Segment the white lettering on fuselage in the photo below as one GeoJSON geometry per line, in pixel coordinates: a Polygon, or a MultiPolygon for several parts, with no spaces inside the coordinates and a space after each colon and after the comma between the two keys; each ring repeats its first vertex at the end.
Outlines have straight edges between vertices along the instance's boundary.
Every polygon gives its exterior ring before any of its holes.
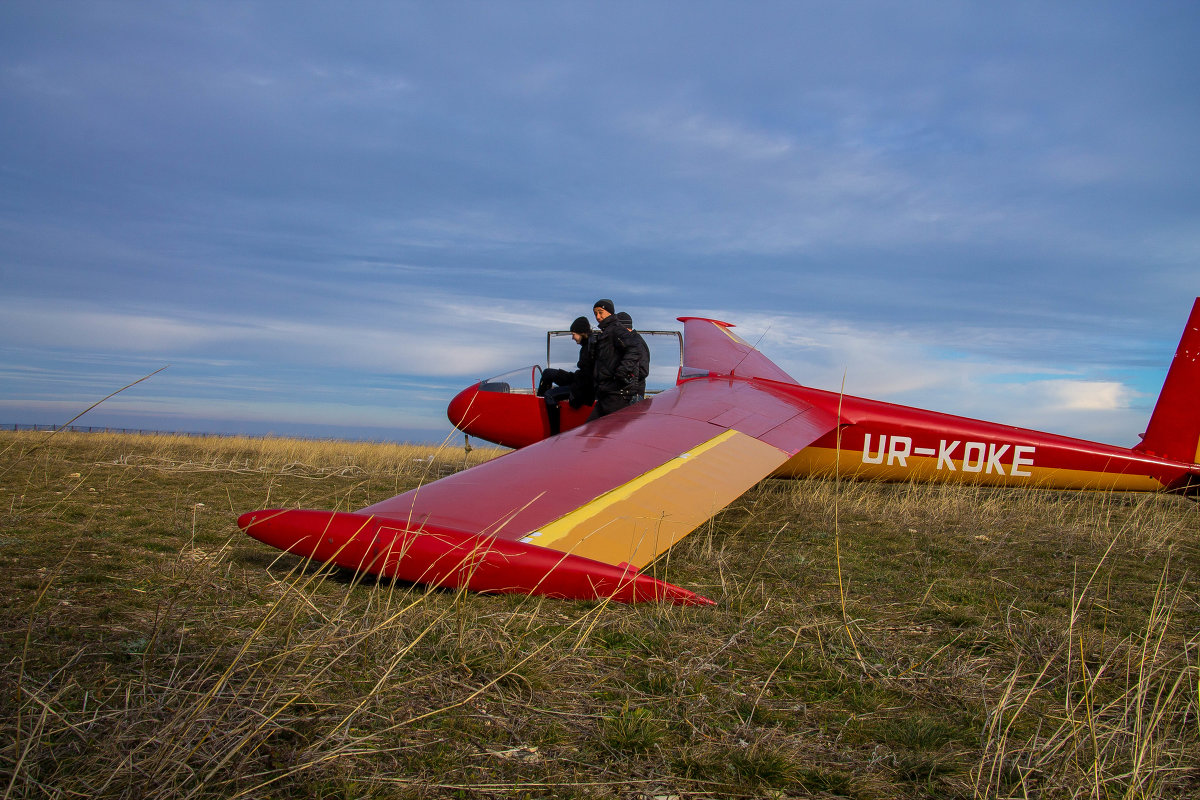
{"type": "Polygon", "coordinates": [[[962,443],[958,440],[948,443],[945,440],[941,440],[938,455],[937,469],[940,470],[944,468],[954,472],[957,469],[951,459],[954,450],[962,443]]]}
{"type": "Polygon", "coordinates": [[[900,466],[907,467],[907,457],[911,454],[912,440],[910,437],[905,437],[893,436],[890,441],[887,462],[889,466],[898,462],[900,466]]]}
{"type": "Polygon", "coordinates": [[[863,440],[862,463],[882,465],[908,467],[908,457],[913,456],[932,458],[936,456],[936,470],[1029,477],[1033,473],[1021,468],[1033,466],[1036,450],[1034,446],[1004,443],[952,440],[940,440],[938,447],[914,447],[912,437],[880,434],[876,444],[872,434],[866,433],[863,440]],[[961,458],[956,462],[955,457],[961,446],[961,458]]]}
{"type": "Polygon", "coordinates": [[[1027,471],[1020,470],[1019,467],[1024,466],[1031,466],[1034,462],[1032,458],[1024,458],[1023,456],[1027,455],[1032,456],[1035,452],[1036,448],[1032,446],[1014,446],[1014,455],[1012,465],[1011,475],[1016,476],[1028,477],[1032,474],[1027,471]]]}
{"type": "Polygon", "coordinates": [[[864,439],[862,462],[870,464],[880,464],[883,462],[885,450],[888,438],[887,435],[881,435],[877,453],[873,455],[870,454],[872,434],[866,433],[864,439]]]}

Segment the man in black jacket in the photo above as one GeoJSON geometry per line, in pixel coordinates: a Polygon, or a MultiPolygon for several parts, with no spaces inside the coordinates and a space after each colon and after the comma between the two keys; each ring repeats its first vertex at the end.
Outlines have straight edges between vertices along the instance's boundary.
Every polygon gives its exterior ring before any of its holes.
{"type": "Polygon", "coordinates": [[[641,352],[633,333],[616,319],[614,304],[610,299],[600,299],[594,305],[594,314],[600,328],[593,350],[593,386],[596,402],[589,421],[611,413],[629,405],[637,399],[638,375],[641,352]]]}

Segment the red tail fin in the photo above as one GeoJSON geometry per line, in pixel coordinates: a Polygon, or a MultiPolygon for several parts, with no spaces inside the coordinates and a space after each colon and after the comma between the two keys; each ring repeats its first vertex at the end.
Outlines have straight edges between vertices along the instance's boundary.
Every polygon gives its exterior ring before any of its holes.
{"type": "Polygon", "coordinates": [[[1171,365],[1142,442],[1133,449],[1187,463],[1200,463],[1200,298],[1197,298],[1171,365]]]}

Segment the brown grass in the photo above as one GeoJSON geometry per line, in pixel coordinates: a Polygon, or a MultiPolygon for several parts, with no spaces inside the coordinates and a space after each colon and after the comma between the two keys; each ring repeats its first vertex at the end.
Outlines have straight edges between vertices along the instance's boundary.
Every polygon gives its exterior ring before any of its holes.
{"type": "Polygon", "coordinates": [[[1200,789],[1200,701],[1197,506],[1174,497],[1033,492],[818,481],[766,481],[671,551],[654,569],[717,600],[715,609],[581,603],[436,591],[324,570],[256,543],[235,530],[236,514],[267,505],[354,509],[494,455],[495,451],[258,439],[2,434],[0,443],[0,608],[0,784],[4,797],[984,797],[1189,797],[1200,789]]]}

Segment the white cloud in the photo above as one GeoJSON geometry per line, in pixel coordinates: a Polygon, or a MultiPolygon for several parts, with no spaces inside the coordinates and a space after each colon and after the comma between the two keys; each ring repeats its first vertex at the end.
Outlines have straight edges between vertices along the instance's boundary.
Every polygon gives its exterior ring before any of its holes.
{"type": "Polygon", "coordinates": [[[1064,380],[1048,380],[1040,383],[1047,396],[1047,402],[1045,406],[1048,411],[1071,410],[1086,411],[1104,411],[1128,408],[1135,394],[1132,389],[1120,383],[1108,381],[1064,380]]]}
{"type": "Polygon", "coordinates": [[[228,322],[213,324],[154,315],[94,310],[75,304],[53,305],[14,301],[10,298],[9,306],[0,316],[0,338],[32,347],[67,348],[79,350],[136,353],[171,352],[244,339],[250,330],[249,326],[228,322]]]}
{"type": "Polygon", "coordinates": [[[573,317],[564,318],[562,306],[543,302],[515,301],[416,290],[394,300],[386,293],[349,303],[331,301],[317,319],[302,310],[288,316],[279,304],[252,318],[177,310],[174,316],[114,310],[99,311],[79,302],[68,305],[12,300],[0,315],[0,338],[31,349],[50,348],[111,355],[153,355],[166,359],[203,356],[211,362],[233,358],[265,364],[357,369],[379,374],[486,377],[544,359],[545,330],[564,328],[573,317]]]}

